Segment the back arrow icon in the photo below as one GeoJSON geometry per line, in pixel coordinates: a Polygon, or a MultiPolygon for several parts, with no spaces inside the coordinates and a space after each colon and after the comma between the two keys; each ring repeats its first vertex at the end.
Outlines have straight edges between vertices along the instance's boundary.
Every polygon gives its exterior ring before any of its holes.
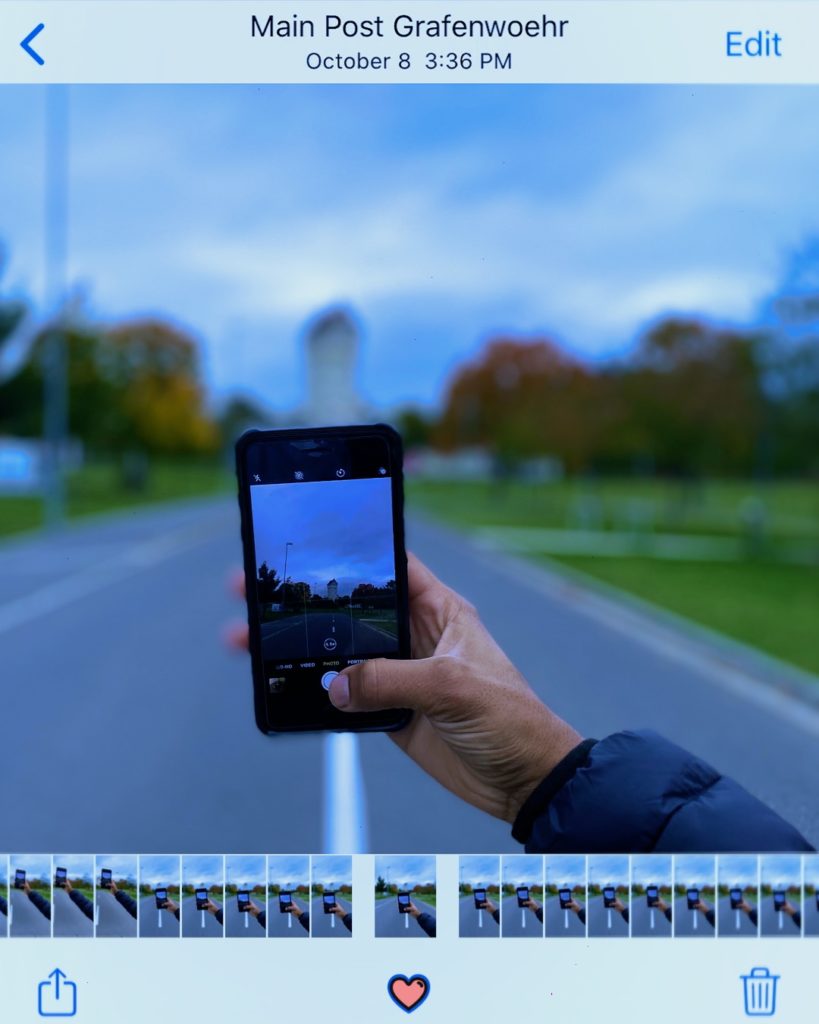
{"type": "Polygon", "coordinates": [[[20,44],[23,50],[40,66],[44,65],[45,61],[29,44],[34,40],[45,27],[44,23],[40,23],[24,38],[20,44]]]}

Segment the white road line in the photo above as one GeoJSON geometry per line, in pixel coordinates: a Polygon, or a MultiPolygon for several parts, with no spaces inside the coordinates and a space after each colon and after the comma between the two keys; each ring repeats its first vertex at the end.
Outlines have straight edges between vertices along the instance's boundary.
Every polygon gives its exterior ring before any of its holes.
{"type": "Polygon", "coordinates": [[[360,762],[359,740],[355,733],[328,733],[324,739],[324,782],[322,790],[324,803],[322,811],[323,839],[322,849],[325,853],[348,854],[369,852],[368,828],[365,792],[360,762]]]}
{"type": "Polygon", "coordinates": [[[750,702],[769,713],[813,736],[819,737],[819,709],[791,695],[755,678],[741,669],[718,659],[718,653],[708,649],[705,645],[638,611],[586,588],[568,578],[537,567],[523,560],[476,548],[481,560],[514,581],[563,604],[610,629],[651,650],[694,671],[702,678],[739,698],[750,702]]]}

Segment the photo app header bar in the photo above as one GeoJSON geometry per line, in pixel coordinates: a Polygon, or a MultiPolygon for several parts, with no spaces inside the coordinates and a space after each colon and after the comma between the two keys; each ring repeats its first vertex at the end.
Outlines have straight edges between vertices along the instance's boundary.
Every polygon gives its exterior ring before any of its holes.
{"type": "Polygon", "coordinates": [[[0,82],[8,84],[84,83],[91,84],[258,83],[417,84],[488,83],[807,84],[819,82],[816,41],[819,36],[818,0],[746,3],[735,0],[580,0],[541,3],[537,0],[487,0],[407,3],[402,0],[341,0],[280,6],[246,0],[80,0],[5,1],[0,31],[0,82]]]}

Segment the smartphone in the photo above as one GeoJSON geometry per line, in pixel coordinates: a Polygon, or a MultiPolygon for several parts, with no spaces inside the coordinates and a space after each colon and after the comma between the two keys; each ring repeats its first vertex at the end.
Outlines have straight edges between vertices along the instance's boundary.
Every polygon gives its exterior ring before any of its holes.
{"type": "Polygon", "coordinates": [[[67,877],[67,869],[64,867],[56,867],[54,883],[55,887],[61,888],[65,888],[67,877]]]}
{"type": "Polygon", "coordinates": [[[380,425],[247,432],[235,444],[256,722],[262,732],[322,730],[367,731],[400,729],[410,718],[407,709],[345,714],[332,706],[327,692],[334,676],[343,668],[375,657],[410,658],[406,555],[404,541],[402,446],[398,435],[391,427],[380,425]]]}
{"type": "Polygon", "coordinates": [[[558,890],[558,893],[560,908],[564,910],[569,909],[570,905],[573,901],[572,890],[568,887],[563,887],[558,890]]]}
{"type": "Polygon", "coordinates": [[[604,901],[604,908],[611,908],[615,906],[616,900],[616,889],[612,886],[606,886],[602,889],[604,901]]]}
{"type": "Polygon", "coordinates": [[[167,907],[169,902],[168,897],[168,891],[166,887],[160,887],[155,888],[156,909],[163,909],[167,907]]]}
{"type": "Polygon", "coordinates": [[[475,909],[485,909],[487,906],[487,890],[484,888],[477,888],[473,890],[475,909]]]}
{"type": "Polygon", "coordinates": [[[100,887],[104,889],[110,889],[112,884],[112,869],[102,868],[100,874],[100,887]]]}
{"type": "Polygon", "coordinates": [[[209,902],[209,896],[207,888],[202,887],[195,889],[196,905],[196,910],[207,910],[209,902]]]}
{"type": "Polygon", "coordinates": [[[279,908],[281,913],[287,913],[292,905],[293,904],[291,892],[285,891],[280,891],[279,896],[279,908]]]}
{"type": "Polygon", "coordinates": [[[243,913],[249,912],[251,903],[249,890],[237,890],[237,906],[238,912],[243,913]]]}
{"type": "Polygon", "coordinates": [[[785,890],[776,890],[773,892],[774,908],[776,912],[781,911],[787,900],[785,890]]]}
{"type": "Polygon", "coordinates": [[[323,897],[323,909],[325,914],[333,913],[337,905],[336,896],[335,892],[324,892],[323,897]]]}
{"type": "Polygon", "coordinates": [[[399,892],[397,895],[399,913],[406,914],[411,912],[410,900],[410,896],[409,892],[399,892]]]}
{"type": "Polygon", "coordinates": [[[23,869],[16,869],[15,872],[14,888],[19,889],[24,888],[26,881],[26,871],[23,869]]]}
{"type": "Polygon", "coordinates": [[[735,887],[730,889],[730,903],[731,909],[736,910],[740,908],[740,906],[744,901],[742,888],[735,887]]]}
{"type": "Polygon", "coordinates": [[[695,909],[700,900],[700,892],[698,888],[690,887],[686,891],[688,909],[691,910],[695,909]]]}
{"type": "Polygon", "coordinates": [[[646,894],[647,906],[650,908],[659,906],[659,888],[655,885],[648,885],[646,888],[646,894]]]}
{"type": "Polygon", "coordinates": [[[516,888],[517,902],[518,907],[524,907],[530,898],[530,890],[528,886],[519,886],[516,888]]]}

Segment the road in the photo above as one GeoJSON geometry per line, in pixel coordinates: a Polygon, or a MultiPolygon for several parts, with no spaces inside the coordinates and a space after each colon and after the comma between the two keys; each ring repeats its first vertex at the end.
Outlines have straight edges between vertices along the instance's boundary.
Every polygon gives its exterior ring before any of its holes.
{"type": "Polygon", "coordinates": [[[66,890],[55,886],[53,890],[52,907],[53,931],[54,937],[93,937],[94,929],[93,920],[85,915],[71,899],[66,890]]]}
{"type": "Polygon", "coordinates": [[[672,933],[672,924],[658,908],[653,909],[653,920],[654,926],[652,930],[651,923],[652,915],[644,897],[633,897],[631,908],[631,931],[632,937],[668,938],[672,933]]]}
{"type": "Polygon", "coordinates": [[[738,912],[739,927],[737,929],[737,911],[731,909],[730,897],[720,897],[718,903],[718,910],[717,925],[718,935],[722,937],[757,937],[757,925],[753,925],[748,915],[742,911],[738,912]]]}
{"type": "MultiPolygon", "coordinates": [[[[382,899],[375,902],[375,937],[380,938],[394,937],[399,938],[428,938],[416,919],[411,914],[399,914],[396,897],[382,899]]],[[[419,898],[413,896],[412,901],[420,911],[429,913],[435,918],[436,908],[419,898]]]]}
{"type": "Polygon", "coordinates": [[[263,653],[266,659],[283,660],[294,658],[338,656],[347,657],[362,657],[380,653],[395,648],[395,638],[365,622],[353,620],[349,615],[342,612],[314,611],[292,618],[264,623],[261,628],[263,653]]]}
{"type": "Polygon", "coordinates": [[[470,896],[461,898],[459,902],[459,936],[464,937],[498,938],[500,934],[500,926],[487,910],[477,911],[474,904],[474,896],[470,896]]]}
{"type": "Polygon", "coordinates": [[[613,909],[609,912],[605,907],[603,896],[590,898],[587,908],[587,919],[588,935],[598,938],[621,938],[629,936],[629,926],[620,913],[613,909]]]}
{"type": "MultiPolygon", "coordinates": [[[[0,775],[7,849],[145,852],[221,850],[229,836],[230,853],[322,851],[323,737],[317,736],[264,737],[254,726],[248,661],[224,648],[223,624],[244,614],[225,586],[229,571],[241,561],[236,503],[220,499],[139,510],[72,525],[60,535],[36,535],[0,543],[0,662],[3,666],[6,718],[20,724],[4,736],[5,763],[15,768],[0,775]],[[262,780],[286,778],[290,816],[258,813],[276,794],[262,780]],[[49,815],[56,776],[66,791],[96,794],[49,815]],[[203,814],[194,793],[205,793],[218,814],[203,814]]],[[[650,641],[642,623],[624,625],[588,608],[587,591],[503,556],[484,551],[441,527],[411,520],[408,531],[411,548],[478,607],[487,625],[540,694],[584,735],[601,736],[621,728],[651,725],[709,759],[798,824],[813,843],[819,843],[819,804],[813,794],[816,736],[779,709],[764,707],[712,678],[710,668],[650,641]]],[[[446,852],[518,851],[508,825],[456,801],[383,735],[365,735],[358,745],[366,792],[369,849],[383,853],[446,852]],[[406,815],[408,799],[425,814],[406,815]]]]}
{"type": "Polygon", "coordinates": [[[517,897],[513,895],[501,900],[501,933],[503,938],[517,937],[522,938],[542,938],[544,925],[530,908],[518,908],[517,897]]]}
{"type": "Polygon", "coordinates": [[[247,913],[239,913],[236,896],[227,898],[224,907],[224,915],[225,935],[229,938],[265,938],[265,928],[260,925],[257,918],[247,913]]]}
{"type": "Polygon", "coordinates": [[[10,893],[11,901],[11,924],[10,933],[13,938],[26,937],[44,938],[51,936],[51,922],[35,906],[23,890],[12,888],[10,893]]]}
{"type": "Polygon", "coordinates": [[[760,906],[760,935],[777,938],[800,938],[800,929],[795,926],[793,919],[788,915],[778,913],[773,909],[773,899],[763,897],[760,906]],[[781,930],[780,927],[780,916],[781,918],[781,930]]]}
{"type": "MultiPolygon", "coordinates": [[[[292,938],[309,938],[309,933],[292,914],[282,913],[279,909],[278,897],[271,897],[268,901],[267,928],[268,936],[292,938]]],[[[298,901],[300,907],[304,907],[304,901],[298,901]]],[[[321,907],[318,912],[322,912],[321,907]]]]}
{"type": "Polygon", "coordinates": [[[173,914],[166,910],[159,911],[156,906],[155,896],[146,896],[139,899],[139,938],[150,937],[154,938],[175,939],[180,937],[180,923],[173,914]]]}
{"type": "Polygon", "coordinates": [[[546,899],[544,907],[545,913],[545,933],[547,938],[586,938],[586,925],[582,922],[577,914],[572,911],[566,912],[560,908],[559,898],[555,895],[546,899]]]}
{"type": "MultiPolygon", "coordinates": [[[[321,898],[316,898],[311,901],[310,917],[311,935],[317,937],[351,938],[351,933],[344,924],[342,918],[338,915],[324,914],[321,898]]],[[[341,898],[337,898],[337,903],[347,912],[351,912],[352,908],[351,903],[341,898]]],[[[294,929],[298,923],[294,922],[294,929]]]]}
{"type": "MultiPolygon", "coordinates": [[[[184,938],[223,938],[223,925],[219,923],[213,914],[197,910],[195,897],[187,897],[182,900],[181,911],[182,934],[184,938]]],[[[218,907],[222,905],[218,902],[214,901],[218,907]]]]}
{"type": "Polygon", "coordinates": [[[817,907],[816,898],[813,894],[809,893],[805,895],[805,908],[803,928],[805,936],[819,936],[819,907],[817,907]]]}
{"type": "MultiPolygon", "coordinates": [[[[674,902],[673,910],[674,920],[674,937],[687,937],[708,939],[715,937],[716,929],[707,920],[702,912],[689,910],[686,897],[677,897],[674,902]],[[693,926],[696,919],[696,928],[693,926]]],[[[712,894],[702,896],[703,901],[709,906],[714,906],[714,898],[712,894]]]]}
{"type": "Polygon", "coordinates": [[[137,919],[127,912],[110,891],[98,888],[96,893],[97,913],[96,936],[105,938],[116,937],[125,937],[132,938],[137,936],[137,919]]]}

